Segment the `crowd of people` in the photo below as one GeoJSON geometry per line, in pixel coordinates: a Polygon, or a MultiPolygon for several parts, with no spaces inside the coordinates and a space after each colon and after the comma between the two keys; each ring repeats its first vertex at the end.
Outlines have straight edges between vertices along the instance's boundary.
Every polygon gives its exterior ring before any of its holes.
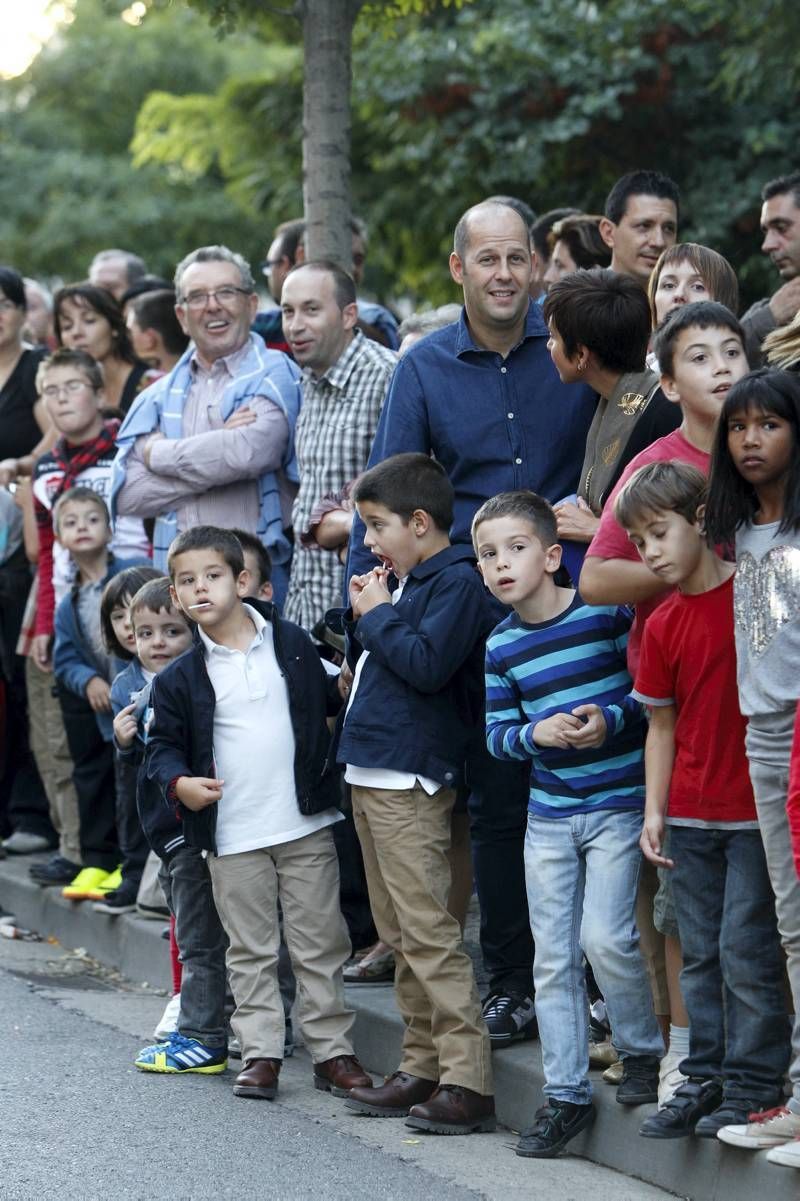
{"type": "Polygon", "coordinates": [[[713,248],[679,240],[680,189],[660,172],[638,170],[615,183],[601,217],[567,206],[537,216],[522,199],[494,195],[467,209],[455,227],[448,270],[464,301],[405,319],[358,296],[368,247],[366,226],[354,218],[351,264],[307,259],[302,220],[276,228],[261,269],[274,306],[262,310],[250,264],[222,244],[191,250],[168,283],[129,251],[101,250],[82,281],[51,292],[13,267],[0,267],[0,544],[3,854],[32,856],[31,878],[111,917],[136,910],[168,915],[175,994],[136,1068],[157,1074],[222,1073],[238,1053],[235,1096],[275,1099],[283,1057],[292,1053],[294,995],[316,1087],[334,1093],[353,1114],[395,1118],[436,1135],[494,1130],[493,1049],[540,1038],[545,1100],[516,1145],[520,1157],[553,1157],[594,1121],[592,1066],[626,1107],[653,1105],[639,1128],[644,1138],[712,1137],[800,1168],[800,628],[800,171],[764,185],[762,242],[782,281],[740,318],[736,269],[713,248]],[[405,1033],[398,1069],[378,1085],[357,1060],[344,983],[392,979],[405,1033]],[[471,893],[476,892],[487,993],[481,1000],[462,938],[471,893]]]}

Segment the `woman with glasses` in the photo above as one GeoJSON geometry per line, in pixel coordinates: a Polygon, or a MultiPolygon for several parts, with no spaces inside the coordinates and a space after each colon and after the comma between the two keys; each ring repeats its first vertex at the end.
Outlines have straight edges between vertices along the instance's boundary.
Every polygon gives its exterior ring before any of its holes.
{"type": "Polygon", "coordinates": [[[110,293],[104,289],[87,283],[67,285],[56,293],[54,300],[54,328],[59,345],[85,351],[102,367],[106,406],[123,415],[127,412],[138,392],[158,378],[159,374],[137,359],[132,348],[121,307],[110,293]]]}

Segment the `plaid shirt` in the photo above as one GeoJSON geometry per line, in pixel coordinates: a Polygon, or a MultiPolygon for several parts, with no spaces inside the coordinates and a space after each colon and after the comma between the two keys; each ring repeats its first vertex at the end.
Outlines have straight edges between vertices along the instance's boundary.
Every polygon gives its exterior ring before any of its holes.
{"type": "MultiPolygon", "coordinates": [[[[303,380],[303,398],[296,429],[296,450],[300,476],[299,491],[293,507],[293,527],[298,534],[308,528],[313,507],[326,494],[340,491],[365,468],[373,442],[381,409],[396,362],[396,354],[355,331],[353,339],[335,364],[318,379],[306,370],[303,380]]],[[[323,617],[328,608],[341,603],[344,569],[336,553],[316,546],[306,547],[298,541],[295,545],[285,616],[309,630],[323,617]]]]}

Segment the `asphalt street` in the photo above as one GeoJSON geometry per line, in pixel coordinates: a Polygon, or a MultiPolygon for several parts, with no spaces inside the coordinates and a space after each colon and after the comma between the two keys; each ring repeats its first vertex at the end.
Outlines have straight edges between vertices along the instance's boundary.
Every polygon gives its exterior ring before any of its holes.
{"type": "Polygon", "coordinates": [[[0,1027],[4,1032],[4,1069],[0,1081],[0,1197],[5,1201],[196,1201],[215,1198],[348,1201],[533,1201],[665,1201],[671,1194],[571,1156],[552,1161],[521,1160],[513,1155],[514,1134],[507,1130],[464,1138],[425,1137],[393,1119],[373,1120],[349,1115],[340,1101],[313,1089],[310,1060],[301,1049],[284,1066],[278,1098],[274,1103],[233,1098],[231,1070],[220,1076],[162,1077],[138,1072],[131,1064],[136,1050],[148,1041],[166,999],[132,985],[82,955],[51,944],[0,940],[0,1027]]]}

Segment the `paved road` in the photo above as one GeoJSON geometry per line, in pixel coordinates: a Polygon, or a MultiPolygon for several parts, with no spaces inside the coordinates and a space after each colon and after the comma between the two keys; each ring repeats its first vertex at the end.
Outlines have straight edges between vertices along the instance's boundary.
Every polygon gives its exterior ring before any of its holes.
{"type": "Polygon", "coordinates": [[[513,1155],[511,1131],[453,1139],[419,1136],[399,1121],[360,1119],[344,1110],[341,1102],[312,1089],[310,1061],[302,1050],[285,1064],[277,1103],[234,1099],[231,1073],[216,1077],[160,1077],[137,1072],[131,1064],[135,1052],[149,1036],[165,1001],[58,946],[0,940],[0,1021],[5,1062],[0,1080],[0,1197],[5,1201],[197,1201],[226,1198],[299,1201],[547,1201],[667,1201],[668,1193],[576,1158],[523,1162],[513,1155]]]}

